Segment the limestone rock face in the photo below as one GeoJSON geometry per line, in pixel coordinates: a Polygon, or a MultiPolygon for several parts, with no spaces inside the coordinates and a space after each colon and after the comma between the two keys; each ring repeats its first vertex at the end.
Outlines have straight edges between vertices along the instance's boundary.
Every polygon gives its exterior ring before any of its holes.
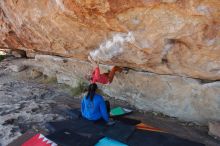
{"type": "MultiPolygon", "coordinates": [[[[113,81],[110,85],[104,85],[98,84],[98,87],[106,94],[112,97],[122,100],[126,101],[138,109],[145,111],[153,111],[165,114],[170,116],[179,118],[180,120],[197,122],[203,124],[207,125],[209,121],[220,121],[220,89],[220,83],[219,81],[207,83],[201,82],[200,80],[184,77],[165,75],[160,75],[152,73],[140,72],[130,70],[127,74],[123,73],[117,74],[116,75],[113,81]]],[[[47,75],[50,76],[56,77],[58,82],[67,84],[75,88],[80,86],[81,82],[88,83],[90,82],[84,78],[92,72],[92,65],[87,62],[74,59],[68,59],[54,56],[46,55],[36,55],[35,60],[25,60],[24,65],[28,66],[32,66],[47,75]]],[[[107,66],[100,65],[101,72],[107,71],[111,67],[107,66]]]]}
{"type": "Polygon", "coordinates": [[[161,74],[167,74],[184,76],[212,80],[220,80],[220,74],[220,0],[39,0],[35,1],[31,0],[0,0],[0,46],[16,49],[21,49],[30,52],[34,52],[57,55],[85,60],[90,53],[104,64],[111,64],[129,67],[161,74]]]}
{"type": "Polygon", "coordinates": [[[220,139],[220,123],[218,122],[209,122],[209,126],[208,124],[209,128],[209,133],[210,135],[215,137],[219,139],[220,139]]]}

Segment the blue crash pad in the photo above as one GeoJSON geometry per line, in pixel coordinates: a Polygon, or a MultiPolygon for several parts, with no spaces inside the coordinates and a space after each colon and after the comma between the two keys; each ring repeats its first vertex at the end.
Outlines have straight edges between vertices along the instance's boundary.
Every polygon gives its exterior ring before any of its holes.
{"type": "Polygon", "coordinates": [[[127,145],[112,139],[105,137],[100,140],[99,141],[95,146],[129,146],[127,145]]]}

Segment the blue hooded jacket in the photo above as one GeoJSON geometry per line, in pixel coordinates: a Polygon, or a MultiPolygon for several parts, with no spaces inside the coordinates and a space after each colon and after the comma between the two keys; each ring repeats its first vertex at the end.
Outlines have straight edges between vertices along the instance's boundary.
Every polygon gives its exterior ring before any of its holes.
{"type": "Polygon", "coordinates": [[[86,99],[86,96],[84,96],[81,102],[81,108],[82,116],[89,120],[94,120],[92,121],[98,120],[102,118],[107,122],[109,121],[109,117],[106,106],[105,102],[102,96],[97,94],[95,94],[92,101],[91,102],[90,98],[86,99]]]}

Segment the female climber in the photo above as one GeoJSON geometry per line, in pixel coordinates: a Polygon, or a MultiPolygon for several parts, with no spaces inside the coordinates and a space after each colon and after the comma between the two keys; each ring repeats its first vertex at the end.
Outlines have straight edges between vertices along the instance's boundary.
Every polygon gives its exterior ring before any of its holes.
{"type": "Polygon", "coordinates": [[[118,67],[119,66],[115,66],[111,69],[112,70],[106,73],[102,73],[102,75],[100,72],[99,65],[98,61],[97,64],[91,57],[90,55],[88,58],[91,62],[94,67],[95,68],[93,72],[92,71],[91,83],[96,83],[109,84],[113,81],[114,76],[116,72],[122,72],[122,68],[118,67]]]}
{"type": "Polygon", "coordinates": [[[109,123],[110,104],[108,101],[104,101],[103,97],[101,95],[97,94],[96,95],[97,85],[94,83],[93,83],[89,85],[88,92],[86,96],[84,96],[81,102],[81,112],[83,117],[89,120],[96,121],[104,120],[105,122],[109,123]]]}

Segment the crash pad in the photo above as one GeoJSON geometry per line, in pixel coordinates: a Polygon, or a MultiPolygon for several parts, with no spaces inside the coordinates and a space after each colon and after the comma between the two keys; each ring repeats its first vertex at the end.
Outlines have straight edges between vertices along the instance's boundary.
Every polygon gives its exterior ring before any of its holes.
{"type": "MultiPolygon", "coordinates": [[[[81,117],[78,119],[73,118],[72,120],[68,120],[56,122],[50,122],[50,126],[54,131],[53,132],[54,137],[47,137],[62,146],[71,146],[74,142],[74,146],[81,145],[85,146],[97,143],[98,146],[103,146],[106,142],[108,140],[115,142],[115,141],[123,145],[136,146],[176,146],[205,146],[202,144],[193,142],[188,140],[182,139],[173,135],[164,132],[159,129],[144,123],[140,123],[140,121],[134,119],[130,119],[124,116],[115,116],[116,121],[115,125],[109,126],[101,124],[97,122],[87,120],[81,117]],[[67,140],[61,135],[65,135],[65,131],[63,134],[62,130],[69,130],[73,132],[73,135],[70,131],[71,136],[67,136],[67,140]],[[103,141],[99,140],[105,137],[103,141]],[[104,142],[104,144],[99,142],[104,142]]],[[[107,143],[107,146],[111,146],[110,143],[107,143]]],[[[118,110],[122,110],[118,108],[116,111],[118,110]]],[[[123,112],[125,112],[122,107],[123,112]]],[[[126,112],[131,112],[130,110],[126,112]]]]}
{"type": "Polygon", "coordinates": [[[143,130],[137,129],[135,131],[129,139],[127,144],[130,146],[206,146],[203,144],[195,142],[180,138],[176,136],[166,133],[156,132],[143,130]]]}
{"type": "Polygon", "coordinates": [[[42,134],[39,133],[37,134],[22,144],[22,146],[57,146],[57,144],[47,138],[42,134]]]}
{"type": "Polygon", "coordinates": [[[89,138],[85,136],[80,135],[76,133],[75,132],[75,131],[67,129],[62,129],[64,130],[57,131],[52,134],[45,136],[49,139],[57,143],[58,145],[63,146],[93,146],[101,139],[99,138],[100,139],[93,138],[89,138]]]}
{"type": "Polygon", "coordinates": [[[57,131],[64,129],[68,129],[75,130],[79,129],[83,127],[90,126],[90,127],[93,126],[94,123],[90,121],[82,119],[78,119],[76,120],[67,120],[52,122],[48,122],[46,123],[46,127],[51,133],[57,131]]]}
{"type": "Polygon", "coordinates": [[[100,140],[99,141],[95,146],[128,146],[128,145],[115,140],[105,137],[100,140]]]}
{"type": "Polygon", "coordinates": [[[31,129],[27,131],[16,139],[6,146],[20,146],[31,138],[38,134],[38,133],[44,134],[42,135],[46,135],[48,133],[42,130],[41,129],[39,133],[39,131],[38,132],[32,129],[31,129]]]}
{"type": "Polygon", "coordinates": [[[111,109],[110,114],[112,116],[121,116],[132,112],[132,110],[125,108],[120,107],[116,107],[116,108],[111,109]]]}
{"type": "Polygon", "coordinates": [[[136,129],[138,129],[150,131],[163,132],[163,131],[158,128],[156,128],[147,124],[141,123],[140,123],[136,125],[136,129]]]}
{"type": "Polygon", "coordinates": [[[29,130],[27,131],[15,140],[8,145],[9,146],[20,146],[25,142],[37,134],[38,134],[38,132],[31,130],[29,130]]]}
{"type": "Polygon", "coordinates": [[[116,122],[115,124],[107,129],[104,134],[106,137],[119,141],[123,143],[126,143],[128,139],[133,133],[135,130],[135,126],[129,125],[122,122],[116,122]]]}
{"type": "Polygon", "coordinates": [[[104,137],[103,133],[104,129],[105,131],[106,125],[97,123],[92,121],[90,121],[83,119],[80,119],[76,120],[68,120],[53,122],[48,122],[46,125],[47,128],[50,132],[51,133],[65,129],[67,129],[74,130],[77,134],[89,137],[97,137],[101,138],[104,137]]]}
{"type": "Polygon", "coordinates": [[[111,118],[115,119],[114,120],[123,122],[124,123],[130,125],[137,126],[135,125],[142,123],[140,122],[142,121],[138,120],[135,119],[122,116],[116,116],[111,118]]]}
{"type": "Polygon", "coordinates": [[[104,137],[104,132],[106,128],[106,127],[101,125],[95,124],[92,126],[86,126],[79,129],[75,130],[76,133],[82,135],[89,137],[97,137],[101,138],[104,137]]]}

